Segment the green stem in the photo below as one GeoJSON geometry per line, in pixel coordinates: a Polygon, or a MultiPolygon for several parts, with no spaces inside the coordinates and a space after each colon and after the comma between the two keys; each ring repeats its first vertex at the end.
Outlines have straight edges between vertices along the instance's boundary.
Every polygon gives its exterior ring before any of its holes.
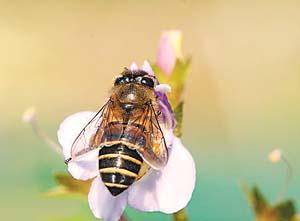
{"type": "Polygon", "coordinates": [[[187,221],[188,219],[187,213],[186,213],[185,209],[183,209],[173,214],[173,220],[176,221],[187,221]]]}
{"type": "MultiPolygon", "coordinates": [[[[182,130],[183,112],[183,101],[182,101],[174,108],[174,112],[176,121],[176,127],[174,131],[175,136],[180,137],[182,137],[182,130]]],[[[186,221],[188,220],[188,216],[184,208],[179,211],[173,214],[173,220],[176,221],[186,221]]]]}
{"type": "Polygon", "coordinates": [[[293,174],[293,170],[291,165],[285,156],[282,156],[282,161],[286,166],[286,176],[285,183],[283,185],[281,192],[279,194],[279,199],[280,201],[282,197],[286,194],[287,190],[292,178],[293,174]]]}

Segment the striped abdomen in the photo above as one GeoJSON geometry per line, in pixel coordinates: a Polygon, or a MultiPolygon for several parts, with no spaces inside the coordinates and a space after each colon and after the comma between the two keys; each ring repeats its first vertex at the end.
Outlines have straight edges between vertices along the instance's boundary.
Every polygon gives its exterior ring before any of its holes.
{"type": "Polygon", "coordinates": [[[137,178],[139,174],[143,160],[139,155],[136,150],[131,149],[126,146],[122,144],[116,144],[111,146],[103,146],[99,151],[99,169],[101,178],[105,185],[111,193],[111,194],[115,196],[121,193],[129,187],[137,178]]]}

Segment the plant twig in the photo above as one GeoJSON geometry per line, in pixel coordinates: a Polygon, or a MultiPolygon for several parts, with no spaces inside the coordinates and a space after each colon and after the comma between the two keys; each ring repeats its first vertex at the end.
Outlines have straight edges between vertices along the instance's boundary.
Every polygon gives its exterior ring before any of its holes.
{"type": "Polygon", "coordinates": [[[279,199],[281,199],[287,191],[289,185],[291,181],[293,173],[293,170],[291,165],[287,159],[283,154],[281,157],[282,161],[286,166],[286,171],[287,169],[286,174],[287,172],[285,182],[279,195],[279,199]]]}
{"type": "Polygon", "coordinates": [[[60,146],[54,141],[45,133],[44,132],[39,126],[37,122],[37,120],[34,120],[30,122],[30,126],[31,125],[33,130],[38,137],[43,141],[52,149],[57,153],[62,156],[62,151],[60,146]]]}
{"type": "Polygon", "coordinates": [[[124,213],[123,213],[119,220],[120,221],[129,221],[126,217],[124,213]]]}

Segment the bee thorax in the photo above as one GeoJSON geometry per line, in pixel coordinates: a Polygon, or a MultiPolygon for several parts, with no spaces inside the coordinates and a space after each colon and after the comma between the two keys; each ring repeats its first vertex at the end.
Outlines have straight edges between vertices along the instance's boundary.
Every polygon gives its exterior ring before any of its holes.
{"type": "Polygon", "coordinates": [[[127,112],[129,112],[133,111],[136,107],[136,105],[131,103],[123,103],[120,105],[123,110],[127,112]]]}

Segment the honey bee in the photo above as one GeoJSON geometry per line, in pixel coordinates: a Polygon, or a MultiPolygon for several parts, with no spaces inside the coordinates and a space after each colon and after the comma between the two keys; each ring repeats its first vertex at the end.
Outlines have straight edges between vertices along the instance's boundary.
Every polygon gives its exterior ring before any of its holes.
{"type": "Polygon", "coordinates": [[[71,158],[65,162],[75,159],[92,150],[99,149],[98,159],[100,176],[105,185],[113,196],[120,194],[136,181],[142,178],[150,168],[158,170],[166,165],[168,158],[168,152],[166,143],[160,123],[160,116],[159,103],[154,89],[158,84],[157,79],[153,76],[144,71],[140,70],[133,71],[125,68],[119,77],[116,78],[108,100],[104,105],[83,129],[73,143],[71,150],[71,158]]]}

